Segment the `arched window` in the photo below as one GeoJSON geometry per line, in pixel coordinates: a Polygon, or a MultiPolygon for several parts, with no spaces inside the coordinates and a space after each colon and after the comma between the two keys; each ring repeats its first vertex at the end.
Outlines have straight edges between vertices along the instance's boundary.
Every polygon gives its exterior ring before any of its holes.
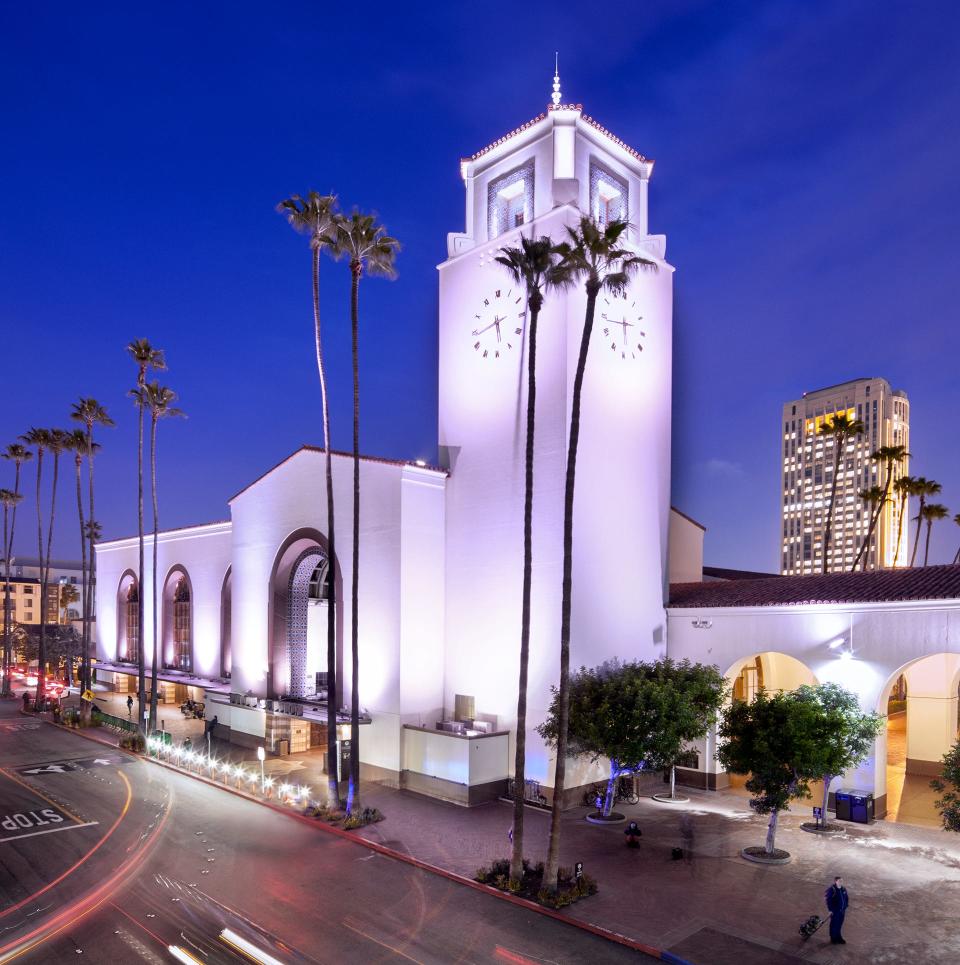
{"type": "Polygon", "coordinates": [[[126,595],[125,613],[126,629],[126,653],[123,658],[132,662],[139,662],[140,644],[139,607],[139,595],[136,583],[131,583],[126,595]]]}
{"type": "Polygon", "coordinates": [[[189,585],[185,577],[180,577],[174,590],[173,605],[173,655],[172,666],[177,669],[189,671],[191,667],[191,656],[192,652],[191,641],[191,599],[189,585]]]}

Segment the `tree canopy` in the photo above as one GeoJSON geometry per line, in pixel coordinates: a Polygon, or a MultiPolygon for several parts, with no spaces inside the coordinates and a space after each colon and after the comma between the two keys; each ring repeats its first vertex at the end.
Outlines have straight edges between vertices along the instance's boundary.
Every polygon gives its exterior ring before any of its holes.
{"type": "Polygon", "coordinates": [[[943,757],[943,771],[941,777],[930,782],[932,787],[943,795],[935,802],[935,806],[940,813],[944,829],[960,833],[960,739],[951,748],[943,757]]]}
{"type": "MultiPolygon", "coordinates": [[[[676,761],[688,743],[704,736],[723,703],[726,681],[717,668],[687,661],[678,662],[665,658],[652,663],[637,661],[623,663],[613,660],[591,669],[583,667],[571,676],[570,697],[569,746],[571,753],[597,759],[605,757],[630,770],[644,766],[655,768],[669,767],[676,761]]],[[[552,747],[556,745],[559,694],[555,687],[548,718],[537,730],[552,747]]]]}

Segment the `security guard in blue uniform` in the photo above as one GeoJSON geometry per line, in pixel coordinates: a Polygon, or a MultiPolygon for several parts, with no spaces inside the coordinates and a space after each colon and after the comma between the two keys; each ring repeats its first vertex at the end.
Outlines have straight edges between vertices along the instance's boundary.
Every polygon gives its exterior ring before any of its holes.
{"type": "Polygon", "coordinates": [[[827,907],[831,914],[829,927],[831,943],[836,944],[846,944],[841,932],[849,900],[847,891],[843,884],[841,876],[836,876],[834,880],[832,886],[827,889],[825,896],[827,907]]]}

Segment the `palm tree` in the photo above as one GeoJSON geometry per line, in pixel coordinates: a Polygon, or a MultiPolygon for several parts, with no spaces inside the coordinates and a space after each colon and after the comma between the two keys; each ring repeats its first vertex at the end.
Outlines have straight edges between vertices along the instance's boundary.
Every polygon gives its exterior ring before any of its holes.
{"type": "MultiPolygon", "coordinates": [[[[896,470],[902,461],[910,456],[904,445],[898,445],[894,446],[882,446],[872,453],[870,459],[885,467],[886,471],[884,484],[882,488],[883,497],[876,505],[871,514],[868,529],[854,562],[851,571],[855,570],[861,560],[865,571],[869,557],[869,548],[875,531],[885,506],[890,500],[890,494],[896,470]]],[[[878,569],[881,565],[882,561],[878,557],[877,562],[878,569]]]]}
{"type": "Polygon", "coordinates": [[[851,419],[846,412],[838,412],[823,422],[819,428],[819,434],[834,438],[834,467],[830,498],[827,512],[823,551],[822,573],[826,573],[828,568],[828,553],[831,543],[835,502],[842,458],[846,448],[847,441],[865,431],[864,423],[858,419],[851,419]]]}
{"type": "Polygon", "coordinates": [[[0,488],[0,504],[3,508],[3,556],[5,567],[5,572],[3,634],[3,660],[2,665],[4,696],[9,692],[8,681],[9,677],[10,655],[9,635],[10,627],[10,558],[12,550],[9,521],[10,516],[15,514],[17,504],[23,499],[23,495],[13,490],[0,488]]]}
{"type": "MultiPolygon", "coordinates": [[[[957,553],[954,558],[953,561],[954,564],[960,563],[960,549],[958,549],[957,553]]],[[[960,526],[960,513],[954,515],[953,519],[954,523],[960,526]]]]}
{"type": "MultiPolygon", "coordinates": [[[[142,393],[133,392],[127,393],[133,397],[138,411],[138,571],[137,578],[138,620],[137,624],[139,636],[137,650],[138,676],[138,726],[142,728],[143,714],[146,704],[145,677],[145,651],[141,644],[145,619],[144,611],[145,603],[143,589],[145,549],[144,542],[143,458],[144,454],[144,409],[142,393]]],[[[152,369],[157,371],[167,369],[163,350],[154,348],[147,339],[135,339],[126,346],[126,351],[137,366],[137,390],[142,390],[146,383],[147,372],[152,369]]]]}
{"type": "Polygon", "coordinates": [[[38,560],[40,575],[40,622],[38,640],[38,666],[37,687],[35,704],[38,709],[42,708],[45,696],[46,656],[46,616],[47,598],[44,565],[43,530],[41,491],[43,456],[46,449],[50,447],[53,440],[51,430],[34,427],[20,437],[22,442],[35,447],[37,456],[36,473],[36,489],[35,496],[38,532],[38,560]]]}
{"type": "Polygon", "coordinates": [[[942,488],[941,484],[933,480],[929,480],[924,477],[917,477],[915,483],[912,494],[918,496],[920,501],[916,520],[918,525],[915,541],[911,556],[910,567],[914,566],[919,544],[922,525],[927,498],[939,494],[942,488]]]}
{"type": "Polygon", "coordinates": [[[896,479],[894,483],[894,489],[897,499],[898,508],[897,521],[897,538],[894,556],[894,566],[898,560],[903,537],[904,525],[909,496],[913,494],[916,483],[915,477],[904,475],[896,479]]]}
{"type": "Polygon", "coordinates": [[[510,877],[519,883],[523,873],[523,824],[525,804],[525,750],[531,606],[532,560],[532,526],[536,392],[536,359],[538,318],[544,302],[544,291],[554,284],[556,249],[552,239],[546,236],[536,239],[520,236],[520,247],[503,247],[496,261],[505,267],[516,284],[523,285],[527,293],[527,306],[529,318],[529,333],[527,367],[527,409],[525,465],[524,551],[521,618],[519,681],[514,780],[513,838],[510,877]]]}
{"type": "Polygon", "coordinates": [[[23,463],[33,458],[33,452],[19,443],[9,444],[0,454],[0,457],[15,464],[15,482],[13,491],[15,498],[11,506],[9,539],[5,540],[4,551],[5,580],[4,635],[3,667],[5,671],[2,683],[2,692],[5,697],[10,694],[10,686],[8,670],[11,662],[11,653],[9,621],[10,567],[15,532],[16,512],[17,505],[23,498],[20,488],[21,471],[23,463]]]}
{"type": "Polygon", "coordinates": [[[858,491],[858,495],[864,504],[870,520],[867,532],[864,536],[856,558],[851,568],[851,572],[855,571],[862,556],[869,545],[873,530],[873,522],[878,511],[883,507],[886,497],[884,487],[877,485],[866,488],[858,491]]]}
{"type": "MultiPolygon", "coordinates": [[[[72,431],[69,438],[68,447],[74,454],[76,493],[80,535],[81,557],[81,588],[80,592],[81,636],[80,675],[81,687],[85,687],[89,674],[89,662],[86,644],[88,637],[86,618],[88,589],[87,538],[82,496],[82,461],[87,452],[87,435],[83,429],[77,428],[72,431]]],[[[95,450],[100,448],[99,444],[94,443],[95,450]]]]}
{"type": "Polygon", "coordinates": [[[602,227],[585,215],[574,229],[567,226],[568,240],[558,246],[559,261],[555,274],[558,283],[563,284],[579,279],[585,280],[586,308],[572,397],[565,486],[561,620],[558,732],[557,737],[554,789],[548,852],[543,881],[548,890],[555,891],[557,887],[560,835],[569,721],[569,662],[572,594],[573,518],[576,464],[580,425],[581,396],[597,298],[602,290],[618,294],[626,288],[632,275],[640,268],[657,270],[657,263],[621,246],[620,241],[629,226],[626,221],[614,220],[602,227]]]}
{"type": "Polygon", "coordinates": [[[386,234],[384,226],[378,224],[374,215],[364,215],[355,210],[349,217],[341,215],[335,218],[334,257],[348,257],[351,276],[351,309],[353,388],[353,543],[351,601],[351,657],[352,675],[350,775],[347,800],[347,811],[352,814],[359,805],[360,788],[359,779],[359,625],[358,621],[360,473],[359,450],[359,374],[358,340],[359,324],[359,283],[364,270],[371,276],[396,277],[395,261],[401,243],[386,234]]]}
{"type": "MultiPolygon", "coordinates": [[[[83,619],[84,633],[83,637],[84,669],[85,676],[81,683],[83,690],[89,690],[91,682],[90,657],[92,630],[92,622],[95,609],[96,579],[96,563],[94,549],[94,528],[93,523],[95,519],[94,484],[94,459],[97,448],[93,438],[94,426],[113,427],[115,424],[103,405],[92,397],[82,397],[71,407],[71,419],[82,424],[85,430],[85,454],[88,464],[88,522],[83,535],[86,537],[88,557],[88,574],[87,589],[83,619]]],[[[83,701],[84,710],[89,709],[89,702],[83,701]]]]}
{"type": "MultiPolygon", "coordinates": [[[[153,615],[151,686],[148,731],[152,732],[156,728],[157,710],[158,640],[157,587],[157,547],[159,526],[156,467],[156,440],[158,423],[162,418],[177,417],[185,417],[185,413],[172,404],[177,401],[177,394],[172,390],[154,381],[144,385],[142,389],[132,390],[141,394],[139,404],[149,408],[151,413],[150,448],[151,490],[153,510],[152,571],[152,597],[153,615]]],[[[143,643],[143,631],[141,627],[141,648],[143,643]]]]}
{"type": "Polygon", "coordinates": [[[946,518],[949,514],[947,507],[941,504],[932,503],[924,506],[922,513],[922,518],[926,522],[927,528],[925,542],[925,553],[923,566],[928,566],[928,561],[931,535],[933,522],[939,520],[946,518]]]}
{"type": "Polygon", "coordinates": [[[319,289],[320,252],[331,249],[335,223],[337,198],[333,195],[322,196],[312,190],[305,198],[295,195],[279,204],[277,210],[286,215],[291,226],[297,231],[308,235],[311,251],[314,335],[315,351],[321,394],[325,463],[328,552],[327,584],[327,754],[328,800],[331,807],[339,807],[337,732],[338,689],[337,672],[335,576],[336,567],[333,482],[329,406],[321,335],[319,289]]]}

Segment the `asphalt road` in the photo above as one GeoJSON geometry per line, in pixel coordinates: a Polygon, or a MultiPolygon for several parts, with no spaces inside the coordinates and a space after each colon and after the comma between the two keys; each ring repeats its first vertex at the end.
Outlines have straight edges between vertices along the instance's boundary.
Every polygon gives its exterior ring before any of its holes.
{"type": "Polygon", "coordinates": [[[91,963],[182,962],[418,962],[599,963],[649,960],[640,953],[394,860],[243,799],[155,765],[98,746],[85,739],[19,715],[14,701],[0,701],[0,962],[59,962],[80,959],[91,963]]]}

